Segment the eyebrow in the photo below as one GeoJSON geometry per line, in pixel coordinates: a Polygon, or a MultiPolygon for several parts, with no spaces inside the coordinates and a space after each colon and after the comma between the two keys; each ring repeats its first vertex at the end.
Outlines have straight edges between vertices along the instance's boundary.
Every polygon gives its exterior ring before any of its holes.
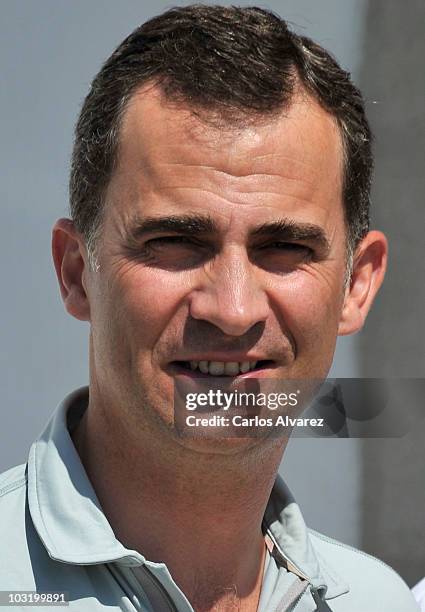
{"type": "Polygon", "coordinates": [[[330,250],[330,243],[322,227],[318,225],[314,224],[293,221],[293,220],[284,218],[274,222],[266,223],[260,225],[251,232],[251,236],[255,238],[270,238],[284,240],[300,241],[301,240],[316,244],[321,249],[327,252],[330,250]]]}
{"type": "Polygon", "coordinates": [[[148,217],[141,219],[136,219],[131,225],[133,226],[129,229],[129,233],[132,238],[137,240],[151,233],[167,232],[182,233],[193,236],[197,235],[218,233],[218,227],[211,217],[204,215],[181,215],[177,216],[155,217],[148,217]]]}
{"type": "MultiPolygon", "coordinates": [[[[159,217],[136,218],[130,225],[128,232],[131,239],[137,240],[150,234],[164,232],[171,232],[190,236],[219,234],[220,230],[213,218],[207,215],[191,214],[187,215],[175,215],[159,217]]],[[[290,220],[292,219],[283,218],[276,221],[263,223],[249,232],[250,239],[267,238],[277,240],[307,241],[315,244],[326,252],[330,250],[330,244],[322,227],[318,225],[290,220]]]]}

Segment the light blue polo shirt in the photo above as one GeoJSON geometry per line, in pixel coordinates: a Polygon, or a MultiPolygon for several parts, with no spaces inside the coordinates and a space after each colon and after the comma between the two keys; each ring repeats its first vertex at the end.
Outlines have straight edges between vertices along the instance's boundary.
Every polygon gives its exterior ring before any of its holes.
{"type": "MultiPolygon", "coordinates": [[[[102,510],[70,436],[70,431],[81,417],[88,404],[88,388],[83,388],[72,393],[58,406],[41,435],[32,445],[27,464],[15,467],[0,476],[0,591],[66,592],[70,609],[85,612],[96,610],[118,610],[152,612],[194,612],[191,604],[173,579],[165,564],[151,562],[143,556],[143,551],[129,550],[118,541],[102,510]]],[[[282,480],[278,477],[264,515],[263,528],[271,552],[267,554],[259,606],[259,612],[289,611],[304,612],[332,610],[336,612],[378,612],[412,612],[418,610],[407,586],[388,566],[373,558],[307,529],[299,508],[282,480]]],[[[9,610],[27,610],[28,606],[13,605],[9,610]]]]}

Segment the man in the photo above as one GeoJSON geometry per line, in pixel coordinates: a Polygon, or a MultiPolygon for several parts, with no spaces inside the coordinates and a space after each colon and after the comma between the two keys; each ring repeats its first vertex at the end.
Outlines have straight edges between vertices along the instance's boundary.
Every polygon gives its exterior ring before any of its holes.
{"type": "MultiPolygon", "coordinates": [[[[417,609],[406,585],[391,569],[370,557],[307,530],[298,507],[276,474],[287,439],[272,436],[203,439],[178,435],[173,424],[174,386],[177,381],[220,376],[233,383],[253,379],[297,380],[326,378],[338,336],[359,331],[385,274],[386,239],[379,231],[368,231],[368,205],[371,169],[370,134],[359,92],[336,63],[320,46],[289,31],[284,21],[262,9],[190,6],[169,11],[140,27],[119,46],[95,78],[77,124],[70,183],[71,217],[57,221],[53,233],[53,255],[65,308],[74,318],[90,322],[90,386],[67,397],[31,450],[28,463],[2,475],[0,500],[2,553],[1,590],[65,593],[72,609],[275,611],[407,611],[417,609]]],[[[13,604],[24,601],[12,593],[13,604]]]]}

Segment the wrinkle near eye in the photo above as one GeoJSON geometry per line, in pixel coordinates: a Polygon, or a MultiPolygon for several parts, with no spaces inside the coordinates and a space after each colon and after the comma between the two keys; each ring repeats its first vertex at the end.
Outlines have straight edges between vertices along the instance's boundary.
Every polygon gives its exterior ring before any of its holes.
{"type": "MultiPolygon", "coordinates": [[[[313,263],[310,265],[306,265],[305,267],[301,267],[302,271],[311,277],[313,277],[315,282],[322,287],[324,282],[330,295],[334,292],[335,288],[333,280],[334,280],[334,272],[330,266],[322,265],[318,265],[313,263]]],[[[343,285],[343,277],[341,274],[341,288],[343,285]]]]}

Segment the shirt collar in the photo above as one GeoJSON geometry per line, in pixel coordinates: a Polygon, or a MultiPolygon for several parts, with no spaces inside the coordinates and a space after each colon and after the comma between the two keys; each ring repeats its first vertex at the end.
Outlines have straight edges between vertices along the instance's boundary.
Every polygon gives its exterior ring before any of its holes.
{"type": "MultiPolygon", "coordinates": [[[[116,538],[103,512],[71,438],[68,427],[78,422],[88,405],[88,387],[83,387],[68,395],[53,414],[39,438],[31,446],[28,463],[28,499],[30,512],[36,531],[52,559],[66,563],[86,565],[118,561],[130,567],[144,563],[145,559],[139,552],[125,548],[116,538]]],[[[327,598],[334,597],[348,591],[348,587],[337,576],[318,556],[314,549],[300,510],[282,479],[278,476],[269,500],[264,517],[264,525],[281,555],[294,566],[297,572],[309,580],[315,588],[327,590],[327,598]]]]}
{"type": "Polygon", "coordinates": [[[350,591],[348,586],[319,554],[314,548],[300,509],[282,478],[278,474],[264,514],[263,524],[267,533],[271,538],[281,556],[283,557],[289,570],[306,579],[319,591],[329,599],[339,596],[350,591]]]}
{"type": "Polygon", "coordinates": [[[68,423],[82,415],[87,406],[88,390],[86,386],[68,395],[55,411],[39,438],[31,446],[28,463],[28,500],[30,513],[36,530],[51,558],[67,563],[82,564],[104,563],[118,560],[138,565],[144,562],[144,558],[137,552],[126,549],[116,538],[103,512],[71,438],[68,428],[68,423]]]}

